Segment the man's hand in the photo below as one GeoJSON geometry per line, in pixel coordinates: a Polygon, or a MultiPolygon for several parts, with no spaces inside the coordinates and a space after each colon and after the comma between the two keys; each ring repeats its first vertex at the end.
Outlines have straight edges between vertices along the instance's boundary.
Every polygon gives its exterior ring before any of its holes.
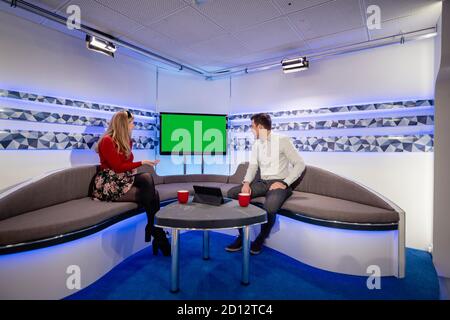
{"type": "Polygon", "coordinates": [[[284,189],[286,189],[286,185],[284,183],[280,182],[274,182],[274,183],[270,185],[269,190],[284,189]]]}
{"type": "Polygon", "coordinates": [[[251,190],[250,185],[248,182],[244,182],[244,183],[241,190],[242,193],[246,193],[251,194],[251,190]]]}

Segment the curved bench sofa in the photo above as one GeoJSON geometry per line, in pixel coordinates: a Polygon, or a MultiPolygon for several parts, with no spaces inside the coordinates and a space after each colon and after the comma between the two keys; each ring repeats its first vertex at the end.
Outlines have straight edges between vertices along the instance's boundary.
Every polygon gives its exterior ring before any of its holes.
{"type": "MultiPolygon", "coordinates": [[[[393,275],[402,279],[405,273],[405,212],[392,202],[363,185],[314,166],[307,166],[301,177],[293,185],[294,193],[284,204],[280,211],[278,220],[266,245],[309,265],[330,271],[355,275],[367,275],[369,265],[379,266],[383,276],[393,275]]],[[[0,270],[0,280],[8,278],[7,270],[1,266],[5,260],[14,269],[13,256],[55,247],[64,243],[82,240],[140,215],[140,230],[133,229],[133,241],[141,243],[121,256],[122,260],[147,245],[141,241],[145,221],[143,208],[132,202],[104,202],[91,200],[90,195],[94,175],[100,167],[94,165],[87,165],[54,171],[32,179],[3,191],[0,195],[0,270]]],[[[241,163],[233,175],[190,174],[186,175],[160,176],[149,166],[142,166],[138,171],[151,173],[160,196],[161,206],[175,200],[177,190],[186,189],[193,193],[193,184],[220,187],[225,196],[231,187],[241,183],[249,163],[241,163]]],[[[264,196],[252,200],[253,204],[263,206],[264,196]]],[[[121,261],[116,261],[109,264],[109,269],[121,261]]],[[[103,238],[99,243],[105,246],[103,238]]],[[[116,245],[123,242],[116,240],[116,245]]]]}

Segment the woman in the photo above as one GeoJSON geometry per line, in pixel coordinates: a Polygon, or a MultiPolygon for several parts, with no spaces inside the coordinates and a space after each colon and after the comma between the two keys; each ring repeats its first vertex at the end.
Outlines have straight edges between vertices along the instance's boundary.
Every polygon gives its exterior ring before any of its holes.
{"type": "Polygon", "coordinates": [[[148,223],[145,229],[145,241],[150,242],[151,236],[155,237],[152,243],[153,254],[156,255],[159,248],[165,256],[170,256],[170,245],[163,229],[154,226],[154,217],[159,208],[160,201],[158,192],[155,189],[153,180],[151,174],[147,172],[138,174],[136,169],[144,164],[154,166],[160,161],[158,160],[153,161],[147,160],[133,162],[134,158],[133,154],[131,150],[132,146],[131,133],[134,127],[134,116],[128,111],[120,111],[113,116],[106,132],[99,141],[96,150],[99,154],[101,164],[100,170],[95,177],[92,198],[103,201],[137,202],[145,208],[147,215],[148,223]]]}

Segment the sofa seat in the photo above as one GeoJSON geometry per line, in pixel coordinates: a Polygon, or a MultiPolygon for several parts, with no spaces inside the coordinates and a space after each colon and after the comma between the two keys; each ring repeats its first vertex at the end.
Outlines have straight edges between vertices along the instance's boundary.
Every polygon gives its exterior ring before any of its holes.
{"type": "MultiPolygon", "coordinates": [[[[92,190],[94,178],[100,167],[96,164],[57,170],[29,180],[5,191],[0,194],[0,254],[23,251],[73,240],[101,230],[109,225],[129,216],[145,210],[133,202],[105,202],[92,200],[89,196],[92,190]]],[[[327,221],[334,227],[341,228],[336,222],[350,223],[341,227],[352,229],[351,223],[366,225],[355,225],[355,230],[379,230],[378,223],[382,227],[398,225],[400,236],[404,238],[404,211],[389,200],[361,185],[328,171],[308,165],[299,179],[293,184],[294,194],[285,203],[279,213],[291,218],[318,224],[322,223],[303,219],[312,218],[327,221]]],[[[137,170],[142,173],[147,172],[151,174],[161,201],[176,199],[178,190],[185,189],[193,193],[193,185],[198,185],[219,187],[225,197],[233,186],[240,185],[247,171],[248,163],[241,163],[233,175],[216,175],[204,174],[159,176],[151,166],[144,165],[137,170]]],[[[255,203],[263,204],[265,197],[253,199],[255,203]]]]}
{"type": "MultiPolygon", "coordinates": [[[[395,211],[371,206],[351,201],[310,193],[294,191],[292,195],[284,204],[281,208],[290,212],[299,214],[306,217],[334,222],[340,222],[364,224],[383,224],[398,223],[399,219],[399,214],[395,211]]],[[[252,198],[252,203],[263,204],[265,197],[252,198]]]]}
{"type": "Polygon", "coordinates": [[[8,245],[51,237],[79,230],[93,226],[106,220],[134,209],[138,208],[138,204],[131,202],[105,202],[93,200],[89,197],[73,200],[62,203],[37,210],[32,211],[0,221],[0,245],[8,245]]]}
{"type": "Polygon", "coordinates": [[[223,195],[226,196],[228,191],[231,187],[235,186],[237,184],[231,184],[215,182],[181,182],[177,183],[173,183],[159,184],[154,186],[158,192],[160,197],[160,201],[163,201],[171,199],[177,198],[177,190],[188,190],[192,194],[194,193],[193,186],[196,185],[221,188],[223,195]]]}

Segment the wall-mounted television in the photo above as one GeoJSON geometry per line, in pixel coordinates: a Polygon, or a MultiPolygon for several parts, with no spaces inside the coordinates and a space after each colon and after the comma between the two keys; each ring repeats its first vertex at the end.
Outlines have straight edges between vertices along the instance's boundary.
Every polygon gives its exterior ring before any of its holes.
{"type": "Polygon", "coordinates": [[[227,115],[219,114],[174,113],[169,113],[161,112],[160,117],[160,155],[225,155],[227,147],[227,115]]]}

